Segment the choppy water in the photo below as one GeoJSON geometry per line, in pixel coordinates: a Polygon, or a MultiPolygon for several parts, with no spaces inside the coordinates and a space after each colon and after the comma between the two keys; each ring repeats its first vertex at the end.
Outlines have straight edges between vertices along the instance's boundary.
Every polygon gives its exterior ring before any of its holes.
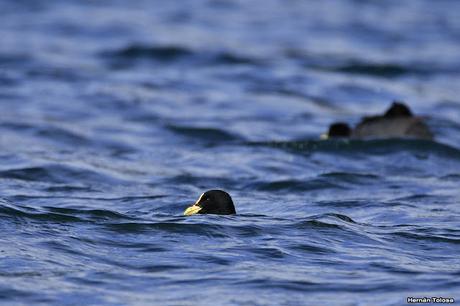
{"type": "Polygon", "coordinates": [[[5,1],[0,1],[0,245],[0,301],[6,304],[205,305],[405,305],[406,297],[442,296],[460,299],[460,88],[460,3],[456,1],[337,1],[263,0],[257,1],[5,1]],[[355,122],[364,115],[383,111],[393,99],[406,100],[416,113],[426,115],[437,141],[382,140],[378,141],[318,141],[318,136],[335,120],[355,122]],[[183,210],[207,189],[223,188],[232,194],[239,215],[182,217],[183,210]]]}

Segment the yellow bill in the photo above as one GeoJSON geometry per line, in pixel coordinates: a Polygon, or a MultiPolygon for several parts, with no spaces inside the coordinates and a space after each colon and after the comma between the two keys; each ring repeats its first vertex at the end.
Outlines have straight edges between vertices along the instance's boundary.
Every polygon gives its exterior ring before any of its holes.
{"type": "Polygon", "coordinates": [[[198,212],[203,208],[199,206],[195,204],[189,207],[184,211],[184,215],[187,216],[193,215],[198,213],[198,212]]]}

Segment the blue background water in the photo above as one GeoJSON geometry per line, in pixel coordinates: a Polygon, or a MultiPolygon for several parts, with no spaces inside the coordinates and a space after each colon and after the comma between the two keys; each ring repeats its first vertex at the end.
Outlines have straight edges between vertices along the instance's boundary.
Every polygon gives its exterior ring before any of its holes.
{"type": "Polygon", "coordinates": [[[358,0],[162,1],[4,1],[0,5],[0,301],[6,304],[212,305],[404,305],[408,296],[445,296],[460,299],[460,102],[460,2],[443,0],[373,1],[358,0]],[[317,140],[333,120],[357,122],[361,116],[383,111],[394,98],[406,101],[415,113],[425,115],[436,136],[436,142],[400,140],[337,142],[317,140]],[[185,207],[196,200],[203,190],[221,187],[232,194],[239,214],[235,216],[181,216],[185,207]]]}

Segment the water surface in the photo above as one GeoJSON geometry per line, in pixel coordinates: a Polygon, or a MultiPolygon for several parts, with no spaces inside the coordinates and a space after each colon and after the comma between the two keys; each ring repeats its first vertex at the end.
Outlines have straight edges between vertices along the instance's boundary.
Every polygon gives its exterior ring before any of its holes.
{"type": "Polygon", "coordinates": [[[0,243],[0,302],[10,305],[73,305],[80,304],[127,305],[404,305],[407,297],[442,296],[460,299],[460,190],[460,89],[460,3],[456,1],[283,1],[279,0],[257,1],[4,1],[0,2],[0,243]],[[437,141],[397,140],[351,141],[319,141],[319,136],[335,120],[356,123],[361,116],[383,111],[395,99],[407,101],[415,113],[425,115],[437,141]],[[207,189],[223,188],[232,194],[239,215],[182,217],[183,210],[207,189]]]}

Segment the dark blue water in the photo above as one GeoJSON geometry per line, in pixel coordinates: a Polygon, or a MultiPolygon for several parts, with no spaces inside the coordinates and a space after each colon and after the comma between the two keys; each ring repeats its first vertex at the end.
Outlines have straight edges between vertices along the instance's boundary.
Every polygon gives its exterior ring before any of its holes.
{"type": "Polygon", "coordinates": [[[2,1],[0,10],[0,302],[10,305],[86,305],[405,305],[407,297],[442,296],[460,300],[460,2],[452,0],[364,1],[237,0],[157,1],[2,1]],[[384,111],[393,99],[405,100],[417,114],[424,115],[437,140],[322,141],[318,138],[334,120],[357,122],[361,116],[384,111]],[[233,197],[239,214],[233,216],[181,216],[185,208],[211,187],[227,190],[233,197]]]}

